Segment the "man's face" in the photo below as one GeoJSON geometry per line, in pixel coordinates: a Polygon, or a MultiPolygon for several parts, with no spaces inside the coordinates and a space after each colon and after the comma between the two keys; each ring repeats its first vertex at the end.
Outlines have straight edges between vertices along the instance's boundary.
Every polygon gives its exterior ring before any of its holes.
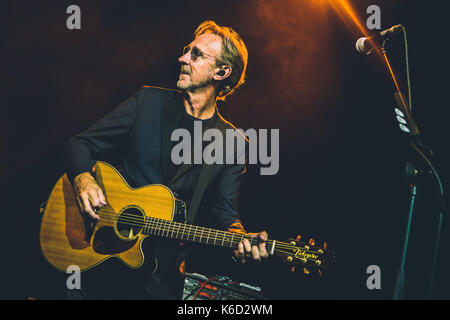
{"type": "Polygon", "coordinates": [[[178,60],[181,65],[180,75],[177,83],[177,87],[182,90],[193,90],[199,88],[206,87],[213,84],[212,79],[218,69],[216,63],[221,54],[222,46],[222,39],[216,35],[211,33],[207,33],[199,36],[185,48],[182,56],[178,60]]]}

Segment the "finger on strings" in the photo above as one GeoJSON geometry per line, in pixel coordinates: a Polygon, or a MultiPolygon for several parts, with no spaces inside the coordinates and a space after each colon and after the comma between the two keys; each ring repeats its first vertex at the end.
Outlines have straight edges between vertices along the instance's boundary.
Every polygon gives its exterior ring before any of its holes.
{"type": "Polygon", "coordinates": [[[101,205],[107,205],[106,199],[104,195],[102,190],[99,187],[98,191],[98,195],[99,201],[101,205]]]}
{"type": "Polygon", "coordinates": [[[100,218],[93,210],[90,203],[88,198],[86,197],[80,196],[81,198],[83,211],[89,215],[93,218],[95,219],[99,219],[100,218]]]}
{"type": "Polygon", "coordinates": [[[245,239],[242,241],[245,249],[246,253],[251,253],[251,246],[250,242],[246,239],[245,239]]]}
{"type": "Polygon", "coordinates": [[[255,261],[259,263],[261,260],[260,254],[259,250],[257,246],[252,246],[252,256],[255,261]]]}

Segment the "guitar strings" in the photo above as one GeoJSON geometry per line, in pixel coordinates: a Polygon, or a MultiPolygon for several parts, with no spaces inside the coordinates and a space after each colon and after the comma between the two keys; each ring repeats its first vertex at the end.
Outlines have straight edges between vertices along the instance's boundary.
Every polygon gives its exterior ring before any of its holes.
{"type": "MultiPolygon", "coordinates": [[[[168,237],[169,232],[173,232],[171,238],[176,230],[179,235],[180,230],[184,229],[181,234],[186,235],[186,230],[189,226],[189,229],[194,228],[201,231],[199,235],[197,231],[188,230],[187,235],[187,240],[189,240],[189,236],[193,234],[193,242],[197,234],[199,238],[206,235],[206,228],[200,227],[194,225],[186,224],[160,219],[150,217],[146,217],[150,223],[143,225],[142,223],[146,218],[138,217],[137,219],[129,215],[122,214],[130,219],[125,219],[122,217],[121,221],[126,220],[133,222],[139,222],[128,224],[138,227],[152,229],[155,231],[161,231],[161,233],[154,235],[164,235],[165,232],[168,237]],[[157,226],[160,224],[165,226],[162,228],[157,226]],[[174,224],[178,224],[178,228],[174,225],[174,224]]],[[[219,230],[213,230],[217,233],[222,233],[221,238],[216,235],[214,244],[218,241],[222,240],[222,245],[224,244],[225,240],[235,247],[243,238],[247,238],[251,243],[253,245],[254,236],[243,235],[219,230]],[[241,236],[241,240],[233,238],[236,236],[241,236]]],[[[293,250],[293,245],[279,241],[277,241],[274,248],[273,253],[283,257],[292,256],[293,252],[282,250],[284,249],[293,250]]],[[[112,218],[112,222],[117,213],[112,214],[106,214],[107,218],[112,218]]],[[[306,257],[305,260],[314,262],[318,260],[310,257],[306,257]]],[[[309,253],[318,253],[310,250],[300,249],[304,252],[309,253]]],[[[268,247],[270,247],[274,240],[267,240],[268,247]]],[[[112,212],[106,210],[98,213],[112,212]]],[[[213,229],[210,229],[207,234],[209,234],[213,229]]],[[[207,241],[205,243],[213,244],[207,241]]]]}
{"type": "MultiPolygon", "coordinates": [[[[204,236],[212,230],[216,233],[223,233],[218,237],[218,241],[226,239],[226,237],[235,237],[241,234],[218,230],[210,229],[193,225],[180,223],[167,220],[148,217],[137,217],[130,215],[123,214],[120,221],[131,222],[136,222],[129,225],[131,225],[143,228],[155,229],[155,232],[160,231],[157,235],[172,232],[172,238],[175,231],[178,233],[182,230],[182,234],[186,234],[186,229],[189,228],[187,235],[188,236],[192,235],[194,240],[196,235],[200,236],[198,237],[204,236]],[[145,222],[145,218],[147,218],[150,223],[142,225],[142,222],[146,223],[145,222]],[[158,224],[161,224],[160,228],[158,230],[158,224]],[[196,230],[192,230],[193,227],[196,230]]],[[[277,245],[292,249],[294,246],[290,244],[277,241],[277,245]]],[[[114,217],[118,215],[114,211],[106,210],[102,210],[102,213],[107,212],[114,213],[108,216],[113,217],[112,222],[114,222],[114,217]]],[[[243,236],[241,235],[242,239],[246,238],[251,241],[255,239],[255,237],[246,235],[243,236]]],[[[316,252],[311,250],[302,249],[303,251],[312,252],[316,252]]],[[[111,220],[107,221],[111,223],[111,220]]]]}
{"type": "MultiPolygon", "coordinates": [[[[235,237],[248,238],[251,240],[255,237],[241,234],[210,229],[193,225],[180,223],[166,220],[147,217],[148,220],[139,217],[137,218],[131,217],[129,218],[123,218],[117,221],[120,222],[135,222],[127,224],[146,229],[153,230],[156,235],[162,235],[172,233],[171,238],[176,231],[177,236],[181,231],[182,235],[186,235],[188,239],[191,235],[194,241],[196,236],[200,237],[204,237],[208,234],[214,236],[215,241],[230,242],[229,238],[233,239],[233,243],[235,237]]],[[[113,218],[112,222],[117,220],[113,218]]],[[[111,220],[107,221],[111,223],[111,220]]]]}
{"type": "MultiPolygon", "coordinates": [[[[184,236],[188,227],[187,238],[189,241],[189,236],[193,236],[193,241],[195,241],[195,236],[198,236],[201,243],[200,238],[205,236],[207,228],[160,219],[149,217],[139,217],[123,214],[119,222],[134,222],[129,224],[141,228],[146,228],[155,230],[155,235],[164,235],[165,232],[168,237],[169,232],[173,232],[171,238],[176,230],[177,234],[181,231],[184,236]],[[159,230],[161,233],[156,234],[159,230]],[[193,228],[197,230],[192,230],[193,228]]],[[[213,230],[216,234],[214,245],[218,241],[222,241],[222,246],[225,241],[230,243],[230,245],[236,245],[246,237],[253,245],[254,236],[244,235],[225,231],[209,229],[208,234],[213,230]],[[241,236],[241,240],[235,239],[236,235],[241,236]]],[[[274,252],[288,256],[293,254],[290,252],[284,251],[280,248],[291,250],[290,249],[296,250],[293,245],[279,241],[275,245],[274,252]]],[[[104,209],[98,212],[105,216],[103,213],[113,213],[111,214],[106,214],[107,218],[112,218],[113,223],[116,219],[117,213],[113,211],[104,209]]],[[[319,253],[315,251],[303,249],[298,249],[308,253],[319,253]]],[[[267,244],[270,246],[274,240],[266,240],[267,244]]],[[[305,259],[315,261],[315,259],[307,258],[305,259]]],[[[209,243],[207,239],[205,243],[209,243]]]]}
{"type": "MultiPolygon", "coordinates": [[[[178,234],[181,230],[183,234],[186,234],[186,229],[189,228],[187,235],[200,236],[198,237],[205,236],[207,232],[207,228],[165,220],[149,217],[147,217],[149,223],[146,223],[145,219],[141,217],[136,217],[128,216],[128,218],[123,218],[116,221],[123,222],[136,222],[129,224],[142,228],[157,229],[154,231],[162,231],[156,235],[158,235],[171,232],[175,232],[175,230],[178,234]],[[158,228],[159,223],[162,225],[158,228]]],[[[208,233],[211,233],[211,230],[215,233],[219,233],[219,240],[222,240],[222,236],[226,238],[226,236],[233,237],[239,236],[240,234],[218,230],[208,229],[208,233]]],[[[254,236],[250,236],[244,235],[244,237],[249,237],[253,240],[254,236]]],[[[116,219],[112,218],[113,223],[116,219]]],[[[111,223],[111,220],[107,221],[111,223]]]]}

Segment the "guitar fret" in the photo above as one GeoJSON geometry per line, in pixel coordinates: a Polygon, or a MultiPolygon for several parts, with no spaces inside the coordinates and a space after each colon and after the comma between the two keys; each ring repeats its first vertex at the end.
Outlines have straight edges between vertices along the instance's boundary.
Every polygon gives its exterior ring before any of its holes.
{"type": "Polygon", "coordinates": [[[209,243],[209,237],[211,229],[208,229],[208,235],[206,241],[206,243],[209,243]]]}
{"type": "Polygon", "coordinates": [[[162,221],[163,226],[164,224],[163,231],[163,236],[164,234],[165,229],[167,226],[167,232],[166,237],[168,235],[169,229],[169,225],[164,221],[162,221]]]}
{"type": "MultiPolygon", "coordinates": [[[[178,240],[178,236],[180,229],[180,228],[177,229],[176,237],[178,240]]],[[[180,227],[181,227],[181,226],[180,225],[180,227]]]]}
{"type": "Polygon", "coordinates": [[[148,219],[149,226],[148,233],[151,234],[152,234],[152,230],[153,231],[151,227],[151,218],[148,219]]]}
{"type": "Polygon", "coordinates": [[[159,235],[158,220],[156,220],[155,227],[155,235],[159,235]]]}
{"type": "Polygon", "coordinates": [[[203,243],[207,243],[205,238],[204,233],[206,232],[206,228],[201,227],[203,228],[201,228],[200,241],[203,243]]]}
{"type": "Polygon", "coordinates": [[[203,228],[200,228],[201,231],[199,236],[199,240],[202,244],[202,242],[206,243],[204,235],[204,233],[206,230],[206,229],[202,227],[203,228]]]}
{"type": "Polygon", "coordinates": [[[149,218],[148,221],[148,233],[151,234],[152,234],[153,230],[152,226],[151,228],[152,218],[149,218]]]}
{"type": "Polygon", "coordinates": [[[230,248],[231,248],[233,243],[234,233],[232,234],[232,238],[230,242],[230,248]]]}
{"type": "Polygon", "coordinates": [[[170,237],[169,234],[171,230],[172,227],[171,226],[170,222],[166,221],[167,229],[166,237],[170,238],[168,237],[170,237]]]}

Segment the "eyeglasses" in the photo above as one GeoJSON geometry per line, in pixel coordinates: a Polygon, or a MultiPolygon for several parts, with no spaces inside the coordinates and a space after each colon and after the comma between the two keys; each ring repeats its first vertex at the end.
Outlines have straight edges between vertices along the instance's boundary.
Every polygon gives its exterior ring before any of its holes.
{"type": "Polygon", "coordinates": [[[188,53],[190,52],[191,60],[194,61],[198,61],[196,60],[200,57],[207,59],[206,58],[214,59],[212,60],[217,60],[216,58],[210,55],[204,53],[199,49],[196,47],[195,46],[191,49],[192,48],[188,45],[183,48],[183,56],[188,53]]]}

